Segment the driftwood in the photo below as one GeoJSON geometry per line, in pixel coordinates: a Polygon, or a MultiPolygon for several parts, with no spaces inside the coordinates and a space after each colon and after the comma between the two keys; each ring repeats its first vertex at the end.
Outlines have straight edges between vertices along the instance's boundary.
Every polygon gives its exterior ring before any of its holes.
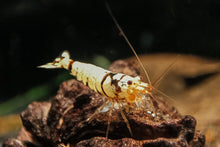
{"type": "MultiPolygon", "coordinates": [[[[108,119],[108,112],[98,113],[91,122],[87,122],[86,119],[93,114],[98,107],[105,101],[105,97],[100,95],[87,87],[77,80],[69,80],[61,84],[56,96],[47,102],[34,102],[28,106],[28,108],[21,113],[21,118],[23,123],[23,127],[17,137],[18,138],[9,139],[4,142],[3,146],[53,146],[132,146],[163,146],[167,147],[172,146],[204,146],[205,138],[199,131],[196,131],[196,120],[191,116],[183,116],[172,106],[171,106],[164,101],[161,96],[155,95],[152,101],[157,113],[157,117],[154,117],[145,110],[140,110],[133,113],[127,112],[126,116],[131,126],[133,136],[132,138],[123,119],[122,118],[118,110],[114,110],[113,112],[110,130],[108,138],[105,137],[108,119]]],[[[111,71],[120,72],[134,76],[139,75],[139,71],[135,64],[130,63],[123,61],[115,61],[110,68],[111,71]]]]}

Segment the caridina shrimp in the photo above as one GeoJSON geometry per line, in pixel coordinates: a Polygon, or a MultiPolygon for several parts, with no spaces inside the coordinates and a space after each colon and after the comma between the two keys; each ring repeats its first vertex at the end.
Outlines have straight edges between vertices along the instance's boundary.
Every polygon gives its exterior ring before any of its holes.
{"type": "MultiPolygon", "coordinates": [[[[112,114],[112,109],[118,109],[120,112],[123,119],[124,120],[132,137],[132,130],[130,126],[129,122],[123,110],[129,108],[137,107],[138,108],[142,108],[147,105],[143,105],[143,100],[147,98],[153,98],[151,92],[154,88],[151,83],[147,72],[139,58],[134,49],[121,28],[111,11],[109,6],[106,2],[107,9],[113,20],[120,32],[120,33],[124,38],[132,50],[145,73],[148,79],[148,83],[142,81],[140,76],[132,77],[128,75],[120,73],[116,73],[91,64],[81,62],[70,59],[70,55],[68,51],[65,51],[58,57],[52,62],[37,67],[46,68],[50,69],[55,68],[63,68],[69,70],[71,75],[76,76],[77,80],[81,81],[86,85],[98,93],[106,97],[106,101],[86,120],[89,121],[98,113],[101,113],[102,109],[110,105],[109,110],[108,125],[106,133],[107,138],[110,126],[112,114]]],[[[153,103],[148,103],[148,107],[154,109],[153,103]]],[[[154,110],[152,110],[152,115],[155,115],[154,110]]]]}

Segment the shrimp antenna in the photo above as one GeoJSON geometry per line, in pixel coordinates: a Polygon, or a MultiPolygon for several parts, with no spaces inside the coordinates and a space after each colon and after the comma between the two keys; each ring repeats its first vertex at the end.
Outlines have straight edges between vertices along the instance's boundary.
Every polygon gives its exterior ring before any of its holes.
{"type": "Polygon", "coordinates": [[[155,86],[154,87],[158,86],[160,82],[163,78],[170,70],[176,62],[177,60],[180,56],[179,54],[177,55],[176,55],[174,59],[162,74],[151,84],[155,86]]]}
{"type": "Polygon", "coordinates": [[[151,83],[148,72],[146,70],[144,67],[144,66],[137,54],[135,50],[128,39],[123,30],[114,16],[108,3],[107,4],[107,0],[105,3],[108,11],[115,24],[120,32],[120,33],[123,37],[129,46],[132,51],[136,57],[142,68],[143,69],[146,76],[150,85],[151,85],[151,83]]]}

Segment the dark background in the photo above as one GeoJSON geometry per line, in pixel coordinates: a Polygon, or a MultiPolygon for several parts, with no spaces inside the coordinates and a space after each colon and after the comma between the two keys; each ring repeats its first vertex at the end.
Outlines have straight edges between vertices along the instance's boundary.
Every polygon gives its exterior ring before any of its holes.
{"type": "MultiPolygon", "coordinates": [[[[51,61],[56,57],[64,50],[68,50],[71,54],[73,59],[86,62],[90,62],[95,55],[102,55],[111,61],[128,57],[133,55],[128,46],[123,39],[118,33],[119,33],[108,13],[103,0],[37,0],[10,0],[10,1],[0,1],[0,76],[1,88],[0,103],[5,101],[12,97],[23,93],[32,87],[46,82],[53,77],[59,74],[59,70],[47,70],[37,69],[36,66],[51,61]]],[[[160,52],[192,54],[214,59],[220,59],[220,0],[148,0],[128,1],[124,0],[118,1],[109,1],[109,5],[130,40],[139,54],[147,53],[147,54],[160,52]]]]}

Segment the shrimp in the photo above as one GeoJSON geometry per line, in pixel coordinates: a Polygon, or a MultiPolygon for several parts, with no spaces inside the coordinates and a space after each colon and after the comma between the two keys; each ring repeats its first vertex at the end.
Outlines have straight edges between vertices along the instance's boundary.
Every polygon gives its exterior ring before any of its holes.
{"type": "MultiPolygon", "coordinates": [[[[141,77],[138,76],[134,77],[125,74],[112,72],[91,64],[79,62],[80,61],[75,61],[71,59],[68,51],[63,52],[60,57],[58,57],[52,62],[37,67],[40,68],[63,68],[69,70],[71,75],[76,76],[77,80],[81,81],[86,85],[98,93],[106,97],[106,102],[99,107],[87,120],[88,121],[92,120],[93,117],[98,113],[102,112],[103,109],[110,104],[109,110],[108,124],[106,134],[107,139],[110,126],[112,114],[113,109],[119,109],[122,117],[125,122],[131,136],[133,136],[131,128],[128,120],[125,115],[123,111],[124,108],[130,108],[137,107],[137,109],[142,108],[146,108],[146,106],[150,108],[154,115],[154,108],[153,104],[150,99],[148,103],[143,101],[147,98],[153,98],[151,91],[156,88],[154,88],[151,83],[147,72],[138,56],[133,47],[126,36],[112,13],[110,7],[106,2],[106,6],[109,13],[120,32],[120,33],[128,44],[135,55],[138,61],[143,69],[148,80],[148,83],[141,81],[141,77]]],[[[161,91],[156,90],[159,92],[161,91]]]]}
{"type": "Polygon", "coordinates": [[[71,74],[77,78],[77,80],[82,81],[86,85],[98,93],[105,96],[107,100],[103,105],[99,107],[93,115],[89,117],[88,121],[92,118],[103,108],[110,103],[111,104],[109,112],[108,128],[107,129],[106,137],[108,136],[109,126],[113,108],[114,108],[116,104],[119,108],[121,115],[125,122],[128,128],[131,135],[132,135],[131,128],[127,119],[122,109],[124,107],[133,107],[135,106],[140,107],[144,106],[139,104],[141,100],[142,102],[144,94],[145,95],[151,96],[151,92],[153,87],[149,84],[141,81],[141,77],[138,76],[134,77],[125,74],[112,72],[91,64],[81,62],[72,60],[69,55],[68,51],[64,51],[59,58],[58,57],[52,62],[39,66],[37,67],[41,68],[46,68],[50,69],[55,68],[62,68],[70,70],[71,74]]]}

